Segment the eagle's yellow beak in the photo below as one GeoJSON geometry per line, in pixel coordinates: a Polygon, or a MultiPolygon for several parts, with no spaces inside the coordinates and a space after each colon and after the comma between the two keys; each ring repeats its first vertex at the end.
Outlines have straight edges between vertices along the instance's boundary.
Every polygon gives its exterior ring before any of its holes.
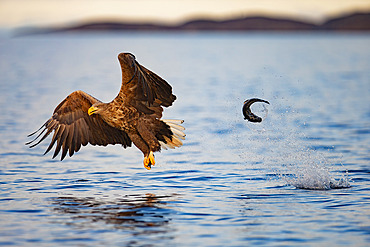
{"type": "Polygon", "coordinates": [[[91,106],[88,110],[88,115],[91,115],[95,113],[98,109],[98,108],[92,106],[92,108],[91,106]]]}

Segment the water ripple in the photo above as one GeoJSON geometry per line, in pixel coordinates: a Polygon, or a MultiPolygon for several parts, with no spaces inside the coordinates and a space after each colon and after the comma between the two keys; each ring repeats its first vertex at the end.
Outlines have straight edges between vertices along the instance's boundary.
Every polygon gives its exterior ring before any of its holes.
{"type": "MultiPolygon", "coordinates": [[[[0,245],[29,246],[315,246],[367,246],[369,242],[370,181],[369,176],[370,144],[369,133],[370,111],[364,100],[369,98],[369,35],[243,34],[100,34],[74,34],[16,38],[0,42],[1,65],[0,102],[9,106],[2,113],[0,121],[0,237],[0,245]],[[168,117],[185,119],[187,138],[180,149],[164,151],[156,154],[157,165],[147,172],[142,165],[142,154],[135,148],[85,146],[71,158],[67,157],[63,162],[42,154],[47,147],[47,142],[31,150],[24,145],[28,134],[50,117],[54,108],[66,95],[79,88],[105,101],[114,97],[113,83],[120,82],[117,62],[112,59],[124,46],[125,50],[133,52],[138,59],[169,81],[178,99],[164,114],[168,117]],[[260,125],[245,122],[241,113],[242,102],[249,97],[262,97],[270,101],[268,114],[260,125]]],[[[256,106],[255,113],[263,115],[263,109],[256,106]]]]}

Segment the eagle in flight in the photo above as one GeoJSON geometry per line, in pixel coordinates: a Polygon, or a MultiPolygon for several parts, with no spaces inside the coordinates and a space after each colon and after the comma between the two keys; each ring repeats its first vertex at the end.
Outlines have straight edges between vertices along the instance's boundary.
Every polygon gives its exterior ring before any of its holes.
{"type": "Polygon", "coordinates": [[[169,120],[161,119],[163,108],[171,106],[177,97],[172,92],[172,87],[163,79],[137,62],[134,55],[130,53],[119,53],[118,58],[122,72],[122,86],[117,96],[110,103],[105,103],[82,91],[76,91],[67,96],[55,109],[53,115],[36,131],[28,136],[37,135],[35,139],[27,143],[31,148],[37,145],[54,131],[52,139],[44,154],[48,153],[56,143],[53,159],[62,149],[61,160],[65,158],[68,152],[70,157],[82,147],[88,144],[105,146],[109,144],[121,144],[125,149],[133,144],[144,154],[144,167],[149,170],[155,163],[154,152],[169,148],[180,147],[185,139],[183,120],[169,120]]]}

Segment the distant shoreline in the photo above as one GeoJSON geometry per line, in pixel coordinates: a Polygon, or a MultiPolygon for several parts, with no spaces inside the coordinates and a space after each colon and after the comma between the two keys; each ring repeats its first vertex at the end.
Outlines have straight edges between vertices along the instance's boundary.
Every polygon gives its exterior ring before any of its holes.
{"type": "Polygon", "coordinates": [[[243,32],[258,31],[281,31],[285,32],[300,31],[316,32],[335,31],[339,32],[343,31],[350,32],[370,32],[370,13],[356,13],[330,19],[321,24],[315,24],[308,22],[295,20],[287,18],[273,18],[257,16],[251,17],[229,19],[225,20],[199,19],[193,20],[177,25],[173,25],[150,23],[99,21],[90,22],[71,26],[38,28],[24,28],[16,30],[16,33],[20,35],[35,34],[43,34],[59,32],[88,32],[101,31],[120,32],[135,31],[139,32],[144,31],[189,32],[214,31],[226,31],[230,32],[235,31],[243,32]]]}

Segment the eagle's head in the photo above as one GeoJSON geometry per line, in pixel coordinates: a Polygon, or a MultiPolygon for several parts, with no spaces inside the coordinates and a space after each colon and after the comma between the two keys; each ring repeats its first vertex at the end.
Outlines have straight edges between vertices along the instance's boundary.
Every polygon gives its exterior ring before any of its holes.
{"type": "Polygon", "coordinates": [[[94,104],[88,109],[88,115],[99,114],[106,109],[107,105],[106,103],[98,102],[94,104]]]}

